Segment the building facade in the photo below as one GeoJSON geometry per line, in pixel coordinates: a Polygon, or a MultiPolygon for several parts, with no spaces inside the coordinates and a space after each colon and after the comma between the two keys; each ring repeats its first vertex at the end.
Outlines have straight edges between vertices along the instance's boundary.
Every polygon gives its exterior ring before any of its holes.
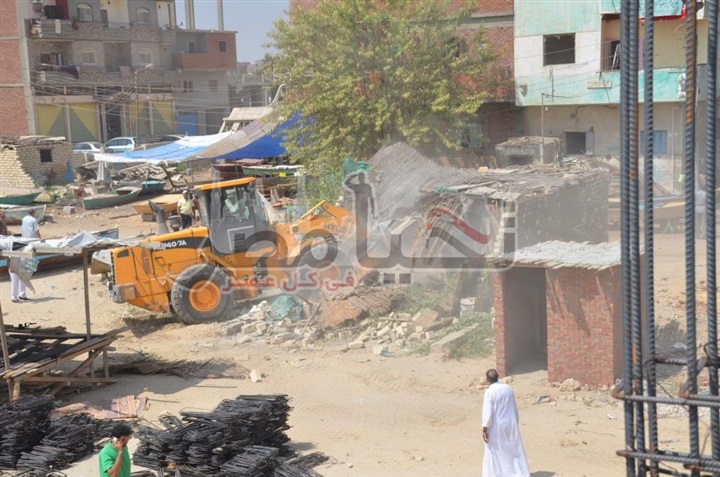
{"type": "MultiPolygon", "coordinates": [[[[563,140],[566,155],[584,154],[604,156],[620,154],[620,17],[619,2],[604,0],[581,2],[569,0],[553,0],[544,3],[543,8],[558,13],[553,15],[538,15],[537,6],[532,2],[515,1],[515,82],[516,104],[524,109],[525,132],[529,135],[557,137],[563,140]]],[[[685,20],[682,0],[671,0],[656,4],[654,71],[654,150],[663,170],[657,171],[659,181],[671,185],[680,165],[683,149],[683,103],[685,99],[685,20]]],[[[707,21],[704,17],[704,8],[698,11],[698,134],[704,135],[704,67],[707,62],[707,21]]],[[[639,54],[640,84],[644,81],[642,41],[644,37],[644,24],[641,17],[639,54]]]]}
{"type": "Polygon", "coordinates": [[[0,3],[0,60],[4,66],[0,75],[0,135],[34,135],[65,136],[69,142],[104,141],[117,136],[156,136],[178,132],[201,133],[216,133],[229,107],[225,73],[233,69],[236,61],[234,32],[189,31],[177,29],[174,0],[15,0],[0,3]],[[213,109],[220,119],[211,119],[213,109]],[[194,116],[186,113],[194,108],[194,116]],[[194,42],[195,51],[189,51],[194,42]]]}

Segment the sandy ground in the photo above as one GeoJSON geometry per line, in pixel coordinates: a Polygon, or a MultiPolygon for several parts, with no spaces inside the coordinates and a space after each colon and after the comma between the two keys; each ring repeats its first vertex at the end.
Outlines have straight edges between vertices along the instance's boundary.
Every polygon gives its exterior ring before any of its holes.
{"type": "MultiPolygon", "coordinates": [[[[237,338],[217,335],[218,324],[184,326],[167,317],[156,317],[142,310],[110,302],[104,285],[91,275],[90,290],[93,332],[122,329],[122,336],[114,343],[118,353],[146,352],[167,359],[205,360],[222,357],[264,374],[261,383],[243,379],[192,380],[166,376],[117,376],[118,383],[62,398],[64,403],[99,400],[132,394],[148,398],[151,406],[141,417],[153,423],[162,412],[177,413],[184,408],[211,409],[221,400],[244,394],[283,393],[291,397],[290,436],[299,452],[320,451],[331,457],[330,463],[315,469],[326,477],[479,477],[483,453],[480,419],[483,390],[479,385],[486,369],[495,365],[493,356],[484,359],[444,360],[441,354],[377,356],[369,349],[340,351],[341,341],[320,342],[314,349],[292,351],[263,343],[237,344],[237,338]]],[[[537,371],[511,377],[520,408],[522,433],[533,477],[622,475],[625,462],[614,453],[624,445],[623,409],[606,390],[563,392],[547,380],[547,372],[537,371]],[[549,396],[549,402],[538,403],[541,396],[549,396]]],[[[84,332],[82,270],[78,268],[37,274],[33,281],[36,291],[30,303],[14,304],[9,301],[9,281],[0,281],[0,295],[7,324],[31,322],[43,326],[65,326],[70,332],[84,332]]],[[[657,236],[658,319],[662,329],[662,344],[669,348],[684,337],[682,234],[657,236]]],[[[44,237],[120,225],[121,237],[151,232],[155,224],[142,222],[129,206],[119,208],[70,216],[55,215],[55,223],[40,227],[44,237]]],[[[660,441],[668,449],[685,450],[687,420],[678,410],[662,408],[660,441]]],[[[65,470],[69,477],[96,476],[96,455],[65,470]]],[[[700,262],[698,272],[704,275],[705,267],[700,262]]],[[[705,253],[702,241],[698,241],[701,253],[705,253]]]]}

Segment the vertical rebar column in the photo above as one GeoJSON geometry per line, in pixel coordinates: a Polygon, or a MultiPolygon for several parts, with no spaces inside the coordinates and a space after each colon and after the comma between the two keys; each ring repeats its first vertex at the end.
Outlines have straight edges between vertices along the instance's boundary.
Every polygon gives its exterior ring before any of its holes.
{"type": "MultiPolygon", "coordinates": [[[[654,74],[654,44],[655,32],[654,9],[654,0],[645,0],[644,79],[644,98],[645,154],[644,158],[645,186],[644,205],[645,283],[646,322],[645,331],[647,346],[646,370],[647,376],[647,396],[656,397],[656,383],[657,377],[655,360],[656,356],[654,290],[654,213],[652,205],[654,201],[654,92],[653,88],[654,74]]],[[[647,403],[649,450],[651,454],[658,454],[658,436],[657,405],[651,401],[647,403]]],[[[652,477],[658,477],[658,466],[657,461],[651,461],[650,468],[652,477]]]]}
{"type": "MultiPolygon", "coordinates": [[[[623,336],[623,394],[627,397],[633,394],[633,349],[631,309],[632,300],[631,287],[630,238],[629,169],[632,153],[633,136],[631,130],[635,119],[632,101],[632,91],[637,89],[637,74],[633,72],[632,63],[629,59],[632,51],[636,46],[629,41],[633,22],[637,24],[637,12],[633,10],[633,5],[638,5],[632,0],[621,0],[621,76],[621,110],[620,127],[621,149],[621,172],[620,177],[621,197],[621,273],[623,336]]],[[[624,403],[625,437],[625,452],[635,452],[635,420],[633,403],[626,399],[624,403]]],[[[626,477],[635,477],[635,459],[627,455],[626,460],[626,477]]]]}
{"type": "MultiPolygon", "coordinates": [[[[709,376],[710,396],[718,396],[719,391],[717,358],[718,354],[717,300],[716,225],[716,199],[715,195],[716,183],[716,129],[717,125],[716,114],[718,36],[718,0],[709,0],[705,5],[708,22],[708,62],[707,66],[706,155],[706,191],[707,195],[706,216],[707,275],[706,279],[707,289],[708,351],[710,358],[709,376]]],[[[716,408],[711,408],[711,424],[712,456],[714,460],[720,460],[720,411],[716,408]]],[[[717,471],[714,476],[720,475],[717,471]]]]}
{"type": "MultiPolygon", "coordinates": [[[[640,273],[641,264],[640,247],[639,193],[638,133],[639,113],[638,109],[639,99],[638,73],[639,69],[638,47],[639,41],[639,0],[631,0],[631,13],[635,11],[630,24],[628,42],[631,47],[629,53],[630,68],[635,85],[630,91],[631,122],[628,129],[630,137],[629,180],[629,218],[630,262],[631,314],[633,345],[633,395],[644,396],[643,377],[643,364],[641,292],[640,273]]],[[[635,429],[636,451],[645,453],[645,402],[638,399],[635,403],[635,429]]],[[[636,464],[638,475],[644,476],[646,472],[644,460],[638,459],[636,464]]]]}
{"type": "MultiPolygon", "coordinates": [[[[697,355],[695,283],[695,232],[694,201],[696,176],[695,171],[695,122],[697,41],[697,5],[695,1],[690,1],[685,3],[687,9],[685,46],[686,72],[684,147],[684,182],[685,204],[685,239],[686,307],[687,383],[687,392],[692,395],[697,394],[697,355]]],[[[700,458],[698,406],[688,405],[689,426],[690,458],[700,458]]],[[[692,470],[691,475],[695,477],[701,476],[698,470],[692,470]]]]}

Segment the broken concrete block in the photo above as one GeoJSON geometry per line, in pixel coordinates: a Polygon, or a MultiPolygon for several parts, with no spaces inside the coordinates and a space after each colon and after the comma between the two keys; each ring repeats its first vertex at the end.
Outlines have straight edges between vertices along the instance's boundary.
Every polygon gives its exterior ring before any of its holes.
{"type": "Polygon", "coordinates": [[[421,311],[419,317],[415,320],[415,324],[422,327],[427,328],[434,324],[437,320],[439,315],[438,312],[426,308],[421,311]]]}
{"type": "Polygon", "coordinates": [[[441,351],[444,356],[449,356],[453,350],[462,345],[467,339],[467,334],[477,326],[472,326],[449,334],[431,345],[431,349],[435,351],[441,351]]]}
{"type": "Polygon", "coordinates": [[[225,323],[223,323],[216,333],[226,336],[234,335],[238,333],[242,332],[242,329],[245,324],[243,320],[238,319],[234,319],[225,323]]]}
{"type": "Polygon", "coordinates": [[[424,337],[426,340],[430,340],[434,339],[437,335],[437,333],[433,331],[429,331],[424,333],[424,337]]]}
{"type": "Polygon", "coordinates": [[[382,337],[386,335],[391,332],[391,327],[389,326],[385,326],[385,327],[378,331],[377,334],[378,337],[382,337]]]}
{"type": "Polygon", "coordinates": [[[468,298],[462,298],[460,301],[460,316],[463,317],[471,316],[475,311],[475,303],[476,299],[473,297],[468,298]]]}
{"type": "Polygon", "coordinates": [[[399,348],[404,348],[406,343],[405,340],[401,339],[399,339],[394,342],[394,344],[399,348]]]}
{"type": "Polygon", "coordinates": [[[582,386],[579,382],[571,378],[568,378],[560,385],[559,390],[563,392],[572,392],[581,390],[582,386]]]}
{"type": "Polygon", "coordinates": [[[415,331],[416,333],[420,333],[424,332],[424,329],[426,329],[422,326],[415,326],[415,331]]]}
{"type": "Polygon", "coordinates": [[[266,323],[262,322],[258,322],[257,324],[256,322],[256,331],[263,333],[267,330],[268,327],[266,323]]]}
{"type": "Polygon", "coordinates": [[[256,331],[256,323],[250,323],[242,326],[241,330],[243,334],[250,334],[256,331]]]}
{"type": "Polygon", "coordinates": [[[420,332],[417,332],[410,334],[408,338],[411,342],[412,341],[418,342],[422,340],[423,336],[424,335],[420,332]]]}
{"type": "Polygon", "coordinates": [[[250,373],[250,378],[253,383],[259,382],[262,381],[262,375],[257,370],[253,369],[250,373]]]}
{"type": "Polygon", "coordinates": [[[380,356],[387,353],[389,348],[385,345],[377,345],[373,347],[373,354],[380,356]]]}
{"type": "Polygon", "coordinates": [[[251,337],[246,334],[237,339],[235,343],[238,345],[241,345],[252,341],[252,337],[251,337]]]}
{"type": "Polygon", "coordinates": [[[351,339],[353,335],[352,331],[348,330],[338,331],[338,338],[343,340],[347,340],[351,339]]]}
{"type": "Polygon", "coordinates": [[[63,214],[66,215],[75,215],[76,213],[76,208],[73,206],[64,206],[63,209],[63,214]]]}
{"type": "Polygon", "coordinates": [[[361,349],[365,347],[365,342],[360,340],[357,340],[352,342],[348,344],[349,349],[361,349]]]}

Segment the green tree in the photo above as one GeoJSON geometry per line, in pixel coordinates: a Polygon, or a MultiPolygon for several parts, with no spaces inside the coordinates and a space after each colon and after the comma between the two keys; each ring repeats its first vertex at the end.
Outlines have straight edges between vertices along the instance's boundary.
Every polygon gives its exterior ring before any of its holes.
{"type": "Polygon", "coordinates": [[[457,133],[464,123],[477,112],[486,97],[483,88],[484,74],[493,57],[483,37],[482,30],[460,27],[474,10],[475,2],[467,0],[319,0],[310,8],[298,6],[290,11],[289,20],[277,20],[270,35],[272,41],[269,45],[277,51],[264,65],[276,74],[281,72],[287,87],[281,111],[288,115],[299,112],[302,118],[287,134],[285,147],[295,160],[307,166],[311,174],[317,176],[337,171],[345,159],[366,160],[388,142],[404,141],[423,150],[452,150],[458,148],[457,133]]]}

